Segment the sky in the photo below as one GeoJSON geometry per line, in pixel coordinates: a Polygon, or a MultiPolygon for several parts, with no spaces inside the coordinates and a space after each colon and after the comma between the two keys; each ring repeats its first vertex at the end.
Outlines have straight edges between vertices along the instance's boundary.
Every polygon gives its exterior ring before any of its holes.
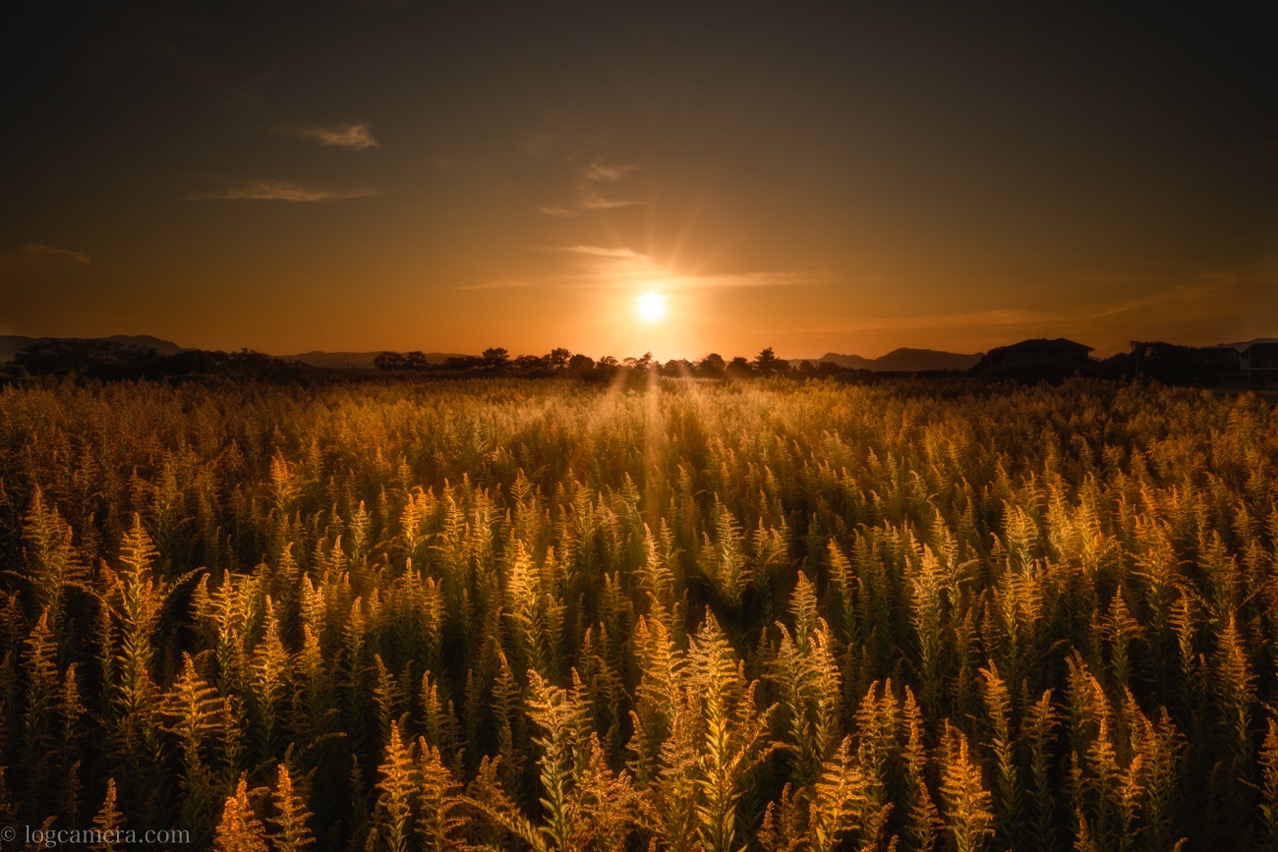
{"type": "Polygon", "coordinates": [[[768,345],[787,358],[846,352],[875,357],[902,346],[974,353],[1029,337],[1070,337],[1109,355],[1140,339],[1204,345],[1278,335],[1278,4],[1134,3],[660,3],[174,2],[89,4],[42,0],[3,34],[5,128],[0,149],[0,334],[50,336],[156,335],[190,347],[292,354],[313,350],[477,353],[491,345],[530,355],[562,346],[594,357],[752,355],[768,345]]]}

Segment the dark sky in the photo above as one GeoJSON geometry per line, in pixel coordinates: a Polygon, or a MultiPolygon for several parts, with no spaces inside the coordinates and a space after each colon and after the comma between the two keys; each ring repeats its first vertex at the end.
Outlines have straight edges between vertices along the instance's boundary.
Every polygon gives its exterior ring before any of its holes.
{"type": "Polygon", "coordinates": [[[31,2],[4,35],[6,133],[0,141],[0,333],[59,335],[155,334],[191,346],[271,351],[412,349],[471,352],[495,345],[538,355],[558,345],[597,356],[752,354],[768,344],[789,357],[848,351],[873,357],[902,345],[975,352],[1030,336],[1069,336],[1108,354],[1136,338],[1207,344],[1278,334],[1278,4],[810,4],[215,3],[65,3],[31,2]],[[664,295],[665,317],[644,323],[634,307],[642,293],[664,295]]]}

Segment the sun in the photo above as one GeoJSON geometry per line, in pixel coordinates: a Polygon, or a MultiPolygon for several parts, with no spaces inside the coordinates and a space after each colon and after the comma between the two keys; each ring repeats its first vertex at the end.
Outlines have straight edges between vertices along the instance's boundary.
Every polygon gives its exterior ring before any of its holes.
{"type": "Polygon", "coordinates": [[[652,323],[659,321],[665,316],[667,296],[659,293],[646,293],[637,297],[636,306],[639,317],[645,322],[652,323]]]}

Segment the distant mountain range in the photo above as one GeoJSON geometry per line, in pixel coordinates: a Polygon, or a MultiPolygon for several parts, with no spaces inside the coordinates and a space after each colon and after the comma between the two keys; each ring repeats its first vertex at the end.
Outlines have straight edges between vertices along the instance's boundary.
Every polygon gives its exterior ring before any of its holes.
{"type": "Polygon", "coordinates": [[[905,372],[920,372],[942,370],[954,370],[961,371],[969,369],[978,362],[985,353],[963,354],[926,349],[900,348],[878,358],[868,359],[858,355],[846,355],[834,353],[828,353],[818,360],[831,362],[843,367],[876,371],[905,372]]]}
{"type": "MultiPolygon", "coordinates": [[[[295,355],[276,356],[287,360],[300,362],[316,368],[339,369],[349,368],[360,369],[372,369],[374,360],[381,351],[367,352],[337,352],[311,351],[295,355]]],[[[154,348],[159,355],[172,355],[189,349],[171,341],[144,335],[114,335],[114,336],[92,339],[143,348],[154,348]]],[[[0,363],[8,363],[21,349],[36,343],[60,339],[47,337],[33,337],[17,335],[0,335],[0,363]]],[[[451,357],[458,357],[453,353],[424,353],[429,364],[441,364],[451,357]]]]}
{"type": "MultiPolygon", "coordinates": [[[[91,339],[113,342],[123,345],[145,348],[154,348],[160,355],[172,355],[187,349],[173,342],[146,335],[115,335],[108,337],[91,339]]],[[[18,351],[32,344],[65,338],[40,337],[40,338],[16,335],[0,335],[0,364],[10,361],[18,351]]]]}

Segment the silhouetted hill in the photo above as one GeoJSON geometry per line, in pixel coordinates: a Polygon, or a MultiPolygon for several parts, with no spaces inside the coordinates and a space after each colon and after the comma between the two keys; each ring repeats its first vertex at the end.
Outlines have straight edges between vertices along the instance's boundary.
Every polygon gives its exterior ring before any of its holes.
{"type": "Polygon", "coordinates": [[[874,362],[859,355],[848,355],[833,353],[827,353],[818,360],[833,363],[843,367],[854,369],[874,369],[874,362]]]}
{"type": "MultiPolygon", "coordinates": [[[[109,337],[99,338],[88,338],[88,340],[111,342],[121,345],[155,350],[157,354],[169,356],[182,352],[187,348],[167,340],[145,335],[114,335],[109,337]]],[[[42,337],[38,338],[18,335],[0,335],[0,362],[9,362],[17,352],[33,344],[61,339],[60,338],[42,337]]]]}
{"type": "Polygon", "coordinates": [[[925,349],[899,348],[875,360],[873,369],[880,370],[915,372],[938,370],[967,370],[976,364],[984,353],[963,354],[925,349]]]}
{"type": "Polygon", "coordinates": [[[876,359],[868,359],[858,355],[826,354],[820,360],[834,363],[846,368],[879,371],[906,372],[922,372],[938,370],[967,370],[979,361],[984,353],[964,354],[925,349],[899,348],[876,359]]]}
{"type": "MultiPolygon", "coordinates": [[[[312,351],[296,355],[282,356],[288,360],[297,361],[316,368],[338,369],[374,369],[374,359],[382,352],[340,352],[312,351]]],[[[453,353],[433,353],[424,353],[427,363],[433,365],[443,364],[448,358],[461,357],[453,353]]]]}

